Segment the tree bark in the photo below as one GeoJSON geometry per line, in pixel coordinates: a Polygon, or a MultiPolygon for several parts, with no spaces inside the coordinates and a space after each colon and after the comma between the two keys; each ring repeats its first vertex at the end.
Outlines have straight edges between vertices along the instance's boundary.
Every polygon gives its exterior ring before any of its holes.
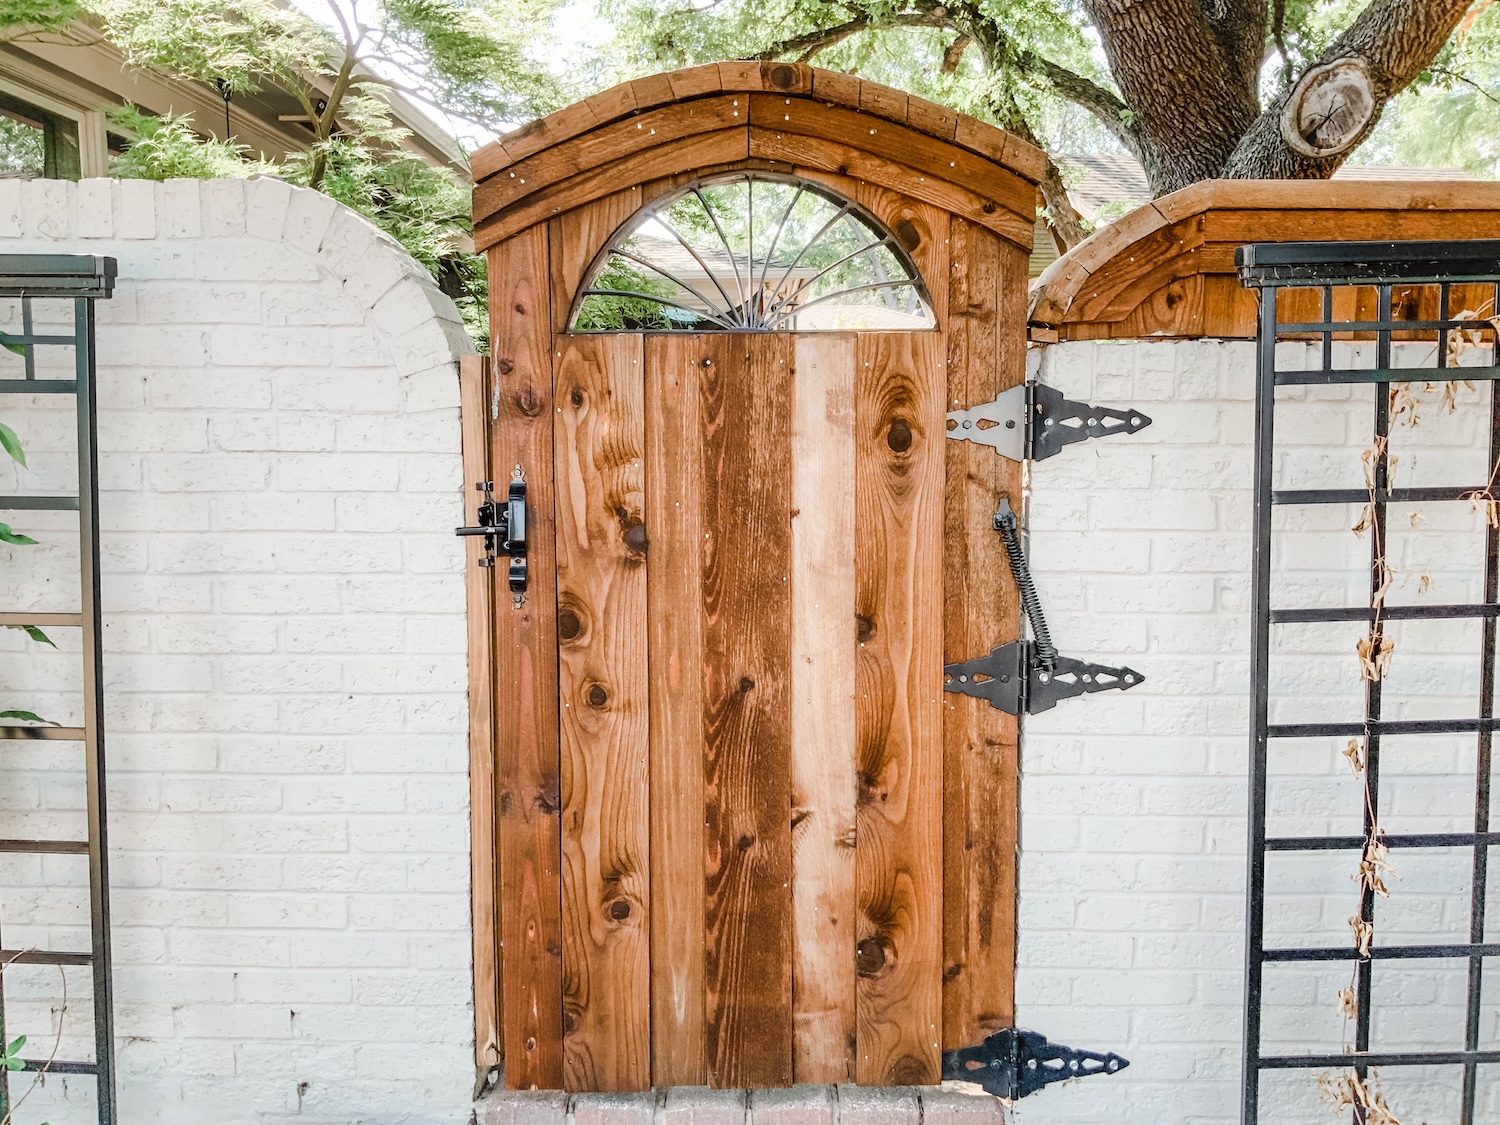
{"type": "Polygon", "coordinates": [[[1153,188],[1159,195],[1218,175],[1226,158],[1260,113],[1256,87],[1267,16],[1265,0],[1084,0],[1086,12],[1099,32],[1114,80],[1133,115],[1139,156],[1153,188]]]}
{"type": "Polygon", "coordinates": [[[1336,156],[1316,157],[1296,152],[1281,135],[1281,115],[1289,95],[1281,95],[1248,127],[1219,172],[1223,178],[1310,179],[1328,178],[1377,124],[1388,100],[1412,83],[1431,62],[1471,6],[1471,0],[1372,0],[1345,32],[1325,51],[1318,64],[1351,57],[1363,59],[1369,70],[1376,98],[1376,111],[1352,146],[1336,156]]]}

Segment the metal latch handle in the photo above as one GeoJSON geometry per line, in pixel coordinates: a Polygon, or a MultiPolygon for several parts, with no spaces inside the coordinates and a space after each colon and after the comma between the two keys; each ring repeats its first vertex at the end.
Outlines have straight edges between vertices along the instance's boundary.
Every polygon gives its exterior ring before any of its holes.
{"type": "Polygon", "coordinates": [[[478,482],[475,487],[488,497],[477,509],[477,526],[465,526],[454,529],[457,536],[483,536],[485,543],[485,556],[479,560],[481,566],[494,567],[496,556],[504,555],[510,558],[507,575],[509,588],[517,605],[523,600],[527,584],[527,539],[526,484],[523,470],[518,466],[513,470],[504,506],[497,505],[493,498],[493,481],[478,482]]]}

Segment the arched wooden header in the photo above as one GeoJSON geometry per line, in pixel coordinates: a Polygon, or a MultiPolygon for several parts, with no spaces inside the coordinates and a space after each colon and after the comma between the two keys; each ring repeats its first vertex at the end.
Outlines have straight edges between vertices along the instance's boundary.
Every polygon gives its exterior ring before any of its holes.
{"type": "Polygon", "coordinates": [[[1462,181],[1404,182],[1354,181],[1209,181],[1175,192],[1135,210],[1083,242],[1052,264],[1032,285],[1028,322],[1063,339],[1174,337],[1254,338],[1256,327],[1256,293],[1239,286],[1233,257],[1237,246],[1260,241],[1432,240],[1500,238],[1500,184],[1462,181]]]}
{"type": "Polygon", "coordinates": [[[959,215],[1029,250],[1032,244],[1038,183],[1046,160],[1038,149],[999,129],[942,106],[852,76],[789,63],[732,62],[704,65],[621,84],[504,136],[472,155],[475,244],[483,250],[526,228],[600,198],[692,170],[699,175],[754,160],[771,169],[802,174],[830,173],[885,187],[959,215]]]}

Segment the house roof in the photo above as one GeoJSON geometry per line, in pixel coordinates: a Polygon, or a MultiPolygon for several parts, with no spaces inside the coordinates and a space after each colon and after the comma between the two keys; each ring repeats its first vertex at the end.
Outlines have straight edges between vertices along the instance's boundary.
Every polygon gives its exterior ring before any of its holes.
{"type": "MultiPolygon", "coordinates": [[[[103,113],[128,102],[156,114],[187,115],[199,134],[246,145],[251,156],[275,160],[310,146],[313,134],[305,123],[287,119],[303,116],[303,108],[289,92],[271,86],[253,94],[237,94],[229,104],[229,131],[226,139],[224,102],[216,88],[202,82],[174,79],[126,65],[123,54],[89,23],[80,19],[63,35],[43,41],[18,41],[0,44],[0,91],[33,103],[46,110],[81,120],[82,174],[96,176],[107,174],[103,113]]],[[[395,119],[411,133],[404,147],[430,164],[449,167],[467,178],[467,160],[457,142],[404,97],[394,93],[389,97],[395,119]]]]}

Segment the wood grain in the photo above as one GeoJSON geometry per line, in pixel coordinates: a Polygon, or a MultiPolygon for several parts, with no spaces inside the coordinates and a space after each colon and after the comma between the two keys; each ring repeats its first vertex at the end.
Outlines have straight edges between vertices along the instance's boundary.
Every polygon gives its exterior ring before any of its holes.
{"type": "Polygon", "coordinates": [[[644,512],[644,422],[642,341],[638,333],[559,337],[554,378],[558,404],[555,419],[562,843],[564,1083],[569,1090],[642,1090],[650,1087],[649,693],[646,670],[647,546],[644,512]]]}
{"type": "Polygon", "coordinates": [[[856,790],[854,601],[855,597],[854,400],[855,343],[853,335],[805,334],[795,337],[795,373],[791,443],[793,499],[791,534],[792,643],[791,681],[793,980],[793,1070],[796,1083],[833,1083],[854,1081],[855,997],[855,802],[856,790]]]}
{"type": "MultiPolygon", "coordinates": [[[[503,1057],[499,915],[499,880],[495,792],[494,664],[493,653],[493,569],[479,564],[485,557],[484,541],[477,536],[464,539],[466,601],[468,628],[469,754],[471,842],[471,893],[473,932],[475,1063],[481,1070],[499,1065],[503,1057]]],[[[486,496],[474,483],[490,480],[488,358],[464,355],[459,364],[464,523],[477,525],[479,507],[486,496]]]]}
{"type": "Polygon", "coordinates": [[[705,931],[706,1045],[710,1085],[783,1087],[792,1081],[790,834],[790,713],[791,601],[789,589],[791,482],[791,336],[729,334],[701,338],[702,422],[704,430],[703,516],[704,714],[706,874],[705,931]]]}
{"type": "Polygon", "coordinates": [[[529,585],[523,603],[515,604],[503,586],[498,590],[495,622],[496,697],[507,701],[496,727],[503,946],[502,980],[506,1082],[511,1089],[562,1088],[562,1000],[558,712],[553,466],[553,392],[546,228],[537,227],[493,250],[489,256],[494,420],[491,429],[491,465],[502,489],[513,466],[521,466],[528,480],[528,541],[529,585]]]}
{"type": "Polygon", "coordinates": [[[590,268],[615,231],[644,205],[646,198],[641,188],[632,188],[601,198],[562,214],[550,222],[550,239],[553,249],[551,265],[554,330],[559,333],[567,331],[576,294],[582,286],[590,268]]]}
{"type": "Polygon", "coordinates": [[[855,479],[857,533],[856,606],[859,634],[856,711],[859,766],[857,877],[860,912],[857,934],[857,1080],[864,1085],[926,1084],[938,1081],[941,1018],[943,747],[941,694],[945,356],[941,334],[888,332],[861,335],[857,348],[855,479]]]}
{"type": "Polygon", "coordinates": [[[703,808],[704,804],[702,585],[702,432],[700,414],[701,339],[683,333],[646,336],[646,517],[648,538],[651,812],[652,1076],[656,1086],[705,1085],[704,908],[705,904],[703,808]]]}
{"type": "Polygon", "coordinates": [[[569,144],[551,147],[514,164],[494,176],[475,185],[471,211],[478,222],[519,199],[545,189],[561,181],[637,153],[705,133],[746,125],[750,111],[746,97],[728,95],[666,105],[582,134],[569,144]]]}
{"type": "MultiPolygon", "coordinates": [[[[1015,892],[1018,797],[1018,720],[966,695],[944,694],[944,907],[943,1048],[953,1049],[978,1043],[990,1032],[1014,1022],[1015,892]]],[[[968,660],[1018,636],[1020,616],[1015,585],[992,521],[999,496],[1020,504],[1021,466],[971,442],[947,441],[943,590],[944,663],[968,660]]],[[[1025,380],[1025,343],[1018,329],[1024,314],[1022,284],[1028,262],[1024,254],[973,225],[957,219],[951,224],[949,249],[956,263],[948,290],[948,394],[950,408],[973,406],[1025,380]]]]}

